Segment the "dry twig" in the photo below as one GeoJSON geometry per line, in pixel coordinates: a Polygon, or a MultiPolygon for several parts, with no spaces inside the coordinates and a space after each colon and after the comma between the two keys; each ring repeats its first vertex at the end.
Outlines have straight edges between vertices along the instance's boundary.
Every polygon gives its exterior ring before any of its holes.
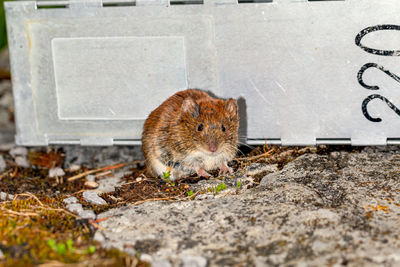
{"type": "Polygon", "coordinates": [[[3,207],[0,207],[0,209],[12,215],[19,216],[39,216],[39,214],[31,212],[21,212],[13,211],[3,207]]]}
{"type": "Polygon", "coordinates": [[[38,202],[40,206],[44,206],[42,202],[33,194],[29,192],[24,193],[18,194],[14,196],[14,200],[18,199],[19,196],[28,196],[29,198],[33,198],[38,202]]]}
{"type": "Polygon", "coordinates": [[[0,174],[0,180],[5,177],[13,171],[14,170],[10,169],[4,172],[5,173],[0,174]]]}
{"type": "Polygon", "coordinates": [[[91,174],[99,172],[107,171],[115,169],[120,168],[131,165],[136,164],[143,162],[144,161],[138,160],[137,161],[127,162],[129,163],[124,163],[113,165],[108,166],[99,168],[92,170],[87,171],[77,175],[70,177],[67,179],[69,182],[72,181],[79,179],[88,175],[91,174]]]}

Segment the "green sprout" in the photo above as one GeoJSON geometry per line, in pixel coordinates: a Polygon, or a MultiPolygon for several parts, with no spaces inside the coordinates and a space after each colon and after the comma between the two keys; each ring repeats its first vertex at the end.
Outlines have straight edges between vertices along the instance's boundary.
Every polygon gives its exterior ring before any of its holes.
{"type": "Polygon", "coordinates": [[[224,182],[220,184],[216,187],[215,191],[215,195],[216,195],[221,191],[225,190],[227,187],[224,182]]]}
{"type": "Polygon", "coordinates": [[[169,180],[170,175],[170,171],[166,171],[168,172],[163,172],[163,175],[164,179],[168,179],[169,180]]]}
{"type": "Polygon", "coordinates": [[[89,249],[88,247],[84,252],[86,254],[91,254],[95,253],[96,249],[96,247],[92,245],[90,247],[89,245],[89,249]]]}
{"type": "Polygon", "coordinates": [[[240,189],[242,184],[241,180],[240,182],[239,180],[237,183],[237,189],[240,189]]]}

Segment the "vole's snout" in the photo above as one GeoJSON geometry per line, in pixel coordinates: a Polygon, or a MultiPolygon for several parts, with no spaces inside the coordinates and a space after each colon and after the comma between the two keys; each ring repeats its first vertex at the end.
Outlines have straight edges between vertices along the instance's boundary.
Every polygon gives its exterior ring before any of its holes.
{"type": "Polygon", "coordinates": [[[212,141],[208,143],[208,150],[211,152],[216,152],[218,148],[217,144],[215,144],[217,143],[212,141]]]}

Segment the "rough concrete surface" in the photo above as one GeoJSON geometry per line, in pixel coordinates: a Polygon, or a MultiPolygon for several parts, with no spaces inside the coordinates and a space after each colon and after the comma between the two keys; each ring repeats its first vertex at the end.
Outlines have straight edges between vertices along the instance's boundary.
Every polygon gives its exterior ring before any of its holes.
{"type": "Polygon", "coordinates": [[[220,198],[179,202],[150,202],[135,206],[128,206],[114,209],[99,215],[98,218],[109,218],[99,224],[105,228],[103,246],[114,246],[122,249],[131,247],[155,261],[162,260],[176,266],[183,264],[182,256],[197,256],[205,258],[209,266],[263,266],[267,265],[302,266],[344,265],[353,266],[399,266],[400,262],[400,187],[399,183],[400,159],[400,151],[397,147],[383,149],[367,148],[360,152],[333,152],[328,155],[305,154],[287,165],[282,169],[264,177],[260,185],[237,195],[230,195],[220,198]]]}

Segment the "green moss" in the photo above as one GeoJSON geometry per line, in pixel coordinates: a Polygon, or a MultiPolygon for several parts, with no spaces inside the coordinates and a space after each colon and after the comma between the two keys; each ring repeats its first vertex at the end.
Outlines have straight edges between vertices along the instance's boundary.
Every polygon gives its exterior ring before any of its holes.
{"type": "Polygon", "coordinates": [[[99,244],[93,241],[91,237],[93,233],[93,226],[86,220],[80,220],[68,212],[63,209],[63,204],[61,198],[51,198],[43,196],[36,200],[33,196],[25,195],[13,201],[9,201],[0,203],[0,248],[6,257],[0,261],[0,265],[9,266],[30,266],[53,261],[64,263],[77,263],[85,265],[85,262],[89,262],[93,265],[104,266],[124,266],[128,263],[134,263],[133,266],[146,266],[146,263],[141,262],[136,258],[126,254],[117,250],[108,250],[101,248],[99,244]]]}

